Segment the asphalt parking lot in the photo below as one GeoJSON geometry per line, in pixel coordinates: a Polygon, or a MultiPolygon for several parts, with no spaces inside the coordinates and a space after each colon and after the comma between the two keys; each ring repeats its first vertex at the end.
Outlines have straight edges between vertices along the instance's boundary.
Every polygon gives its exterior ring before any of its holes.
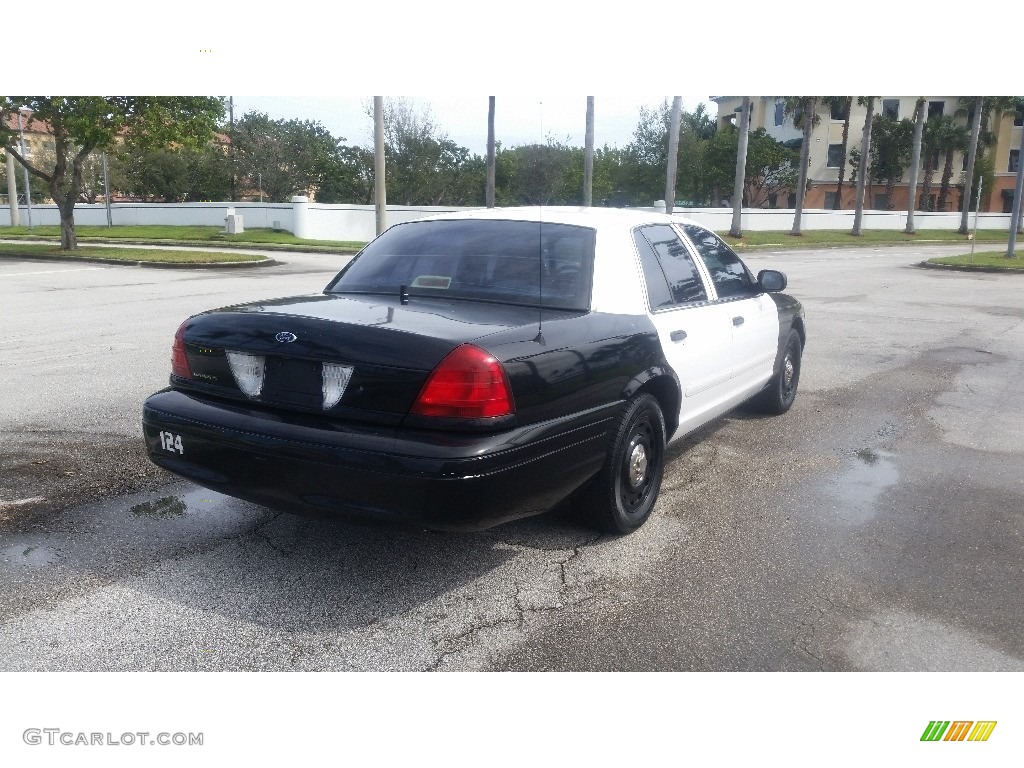
{"type": "Polygon", "coordinates": [[[798,402],[784,417],[766,418],[739,410],[673,447],[660,502],[649,524],[629,537],[600,536],[558,511],[473,535],[370,528],[300,519],[224,497],[171,478],[144,459],[139,420],[142,399],[166,384],[172,334],[184,316],[213,306],[320,290],[345,260],[325,255],[276,254],[283,266],[239,271],[175,270],[0,259],[0,584],[0,670],[1024,670],[1024,613],[1019,596],[1024,568],[1024,397],[1024,277],[922,270],[912,265],[953,246],[759,253],[747,259],[752,268],[782,268],[807,311],[808,342],[798,402]]]}

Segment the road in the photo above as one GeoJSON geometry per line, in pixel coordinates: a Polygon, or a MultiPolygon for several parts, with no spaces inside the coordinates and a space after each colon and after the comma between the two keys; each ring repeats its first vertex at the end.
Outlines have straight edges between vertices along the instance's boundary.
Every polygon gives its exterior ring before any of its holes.
{"type": "Polygon", "coordinates": [[[171,478],[145,461],[140,436],[141,401],[166,383],[172,334],[184,316],[213,306],[290,294],[319,292],[345,257],[275,253],[284,266],[239,271],[175,270],[0,259],[0,584],[0,670],[1024,670],[1024,610],[1021,606],[1024,426],[1020,381],[1024,381],[1024,277],[938,272],[911,266],[927,256],[956,251],[942,246],[757,253],[747,259],[752,268],[783,268],[807,310],[809,340],[797,404],[783,417],[765,418],[740,410],[673,447],[661,498],[650,523],[629,537],[600,536],[559,511],[478,534],[444,534],[308,521],[224,497],[171,478]]]}

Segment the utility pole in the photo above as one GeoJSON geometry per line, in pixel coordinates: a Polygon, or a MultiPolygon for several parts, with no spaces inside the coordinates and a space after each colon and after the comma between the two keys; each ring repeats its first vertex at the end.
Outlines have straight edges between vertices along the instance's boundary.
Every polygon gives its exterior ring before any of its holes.
{"type": "Polygon", "coordinates": [[[19,218],[20,209],[19,208],[17,198],[15,163],[13,155],[8,151],[5,152],[6,158],[6,167],[9,207],[10,207],[10,225],[13,227],[18,227],[20,223],[19,218]]]}
{"type": "Polygon", "coordinates": [[[594,152],[594,96],[587,96],[587,102],[585,136],[584,175],[584,206],[589,207],[593,205],[593,174],[594,152]]]}
{"type": "Polygon", "coordinates": [[[376,234],[380,235],[387,227],[385,163],[385,151],[383,105],[383,96],[374,96],[374,151],[375,163],[374,192],[376,215],[376,234]]]}
{"type": "Polygon", "coordinates": [[[495,150],[495,97],[490,95],[488,111],[488,134],[487,143],[485,204],[487,208],[495,208],[495,167],[496,163],[495,150]]]}
{"type": "Polygon", "coordinates": [[[231,169],[230,192],[230,198],[231,202],[236,202],[236,179],[235,160],[236,162],[235,147],[234,116],[233,111],[233,96],[229,96],[229,130],[230,152],[231,169]]]}
{"type": "Polygon", "coordinates": [[[673,100],[669,137],[667,164],[666,193],[665,197],[666,215],[673,212],[676,187],[677,162],[681,108],[681,96],[675,96],[673,100]]]}

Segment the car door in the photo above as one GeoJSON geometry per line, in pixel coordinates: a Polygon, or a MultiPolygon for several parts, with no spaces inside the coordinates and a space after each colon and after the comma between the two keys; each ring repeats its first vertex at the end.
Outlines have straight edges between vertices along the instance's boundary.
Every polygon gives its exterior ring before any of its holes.
{"type": "Polygon", "coordinates": [[[677,375],[682,392],[677,429],[670,439],[684,435],[717,415],[722,409],[732,365],[732,329],[727,309],[711,300],[707,283],[678,234],[669,224],[643,226],[634,231],[634,239],[644,272],[651,320],[655,326],[666,359],[677,375]]]}
{"type": "Polygon", "coordinates": [[[707,271],[713,285],[715,303],[726,312],[732,331],[732,382],[730,389],[741,395],[752,394],[759,390],[772,375],[779,344],[779,324],[776,304],[766,293],[760,290],[752,275],[732,249],[713,233],[694,224],[682,224],[681,227],[707,271]]]}

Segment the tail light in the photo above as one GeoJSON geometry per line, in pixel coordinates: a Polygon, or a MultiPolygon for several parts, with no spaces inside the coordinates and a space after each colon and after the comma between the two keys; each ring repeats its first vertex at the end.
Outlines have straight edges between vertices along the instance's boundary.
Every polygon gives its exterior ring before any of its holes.
{"type": "Polygon", "coordinates": [[[480,348],[465,343],[449,353],[431,373],[411,410],[412,414],[458,418],[482,418],[508,415],[514,412],[511,390],[503,367],[495,358],[480,348]]]}
{"type": "Polygon", "coordinates": [[[184,339],[184,332],[187,321],[186,319],[178,328],[175,334],[172,347],[171,364],[171,371],[172,375],[179,378],[188,379],[192,379],[192,374],[186,353],[184,339]]]}
{"type": "Polygon", "coordinates": [[[249,397],[254,398],[260,395],[264,383],[265,367],[265,356],[254,355],[242,352],[225,350],[225,354],[232,374],[240,390],[249,397]]]}

